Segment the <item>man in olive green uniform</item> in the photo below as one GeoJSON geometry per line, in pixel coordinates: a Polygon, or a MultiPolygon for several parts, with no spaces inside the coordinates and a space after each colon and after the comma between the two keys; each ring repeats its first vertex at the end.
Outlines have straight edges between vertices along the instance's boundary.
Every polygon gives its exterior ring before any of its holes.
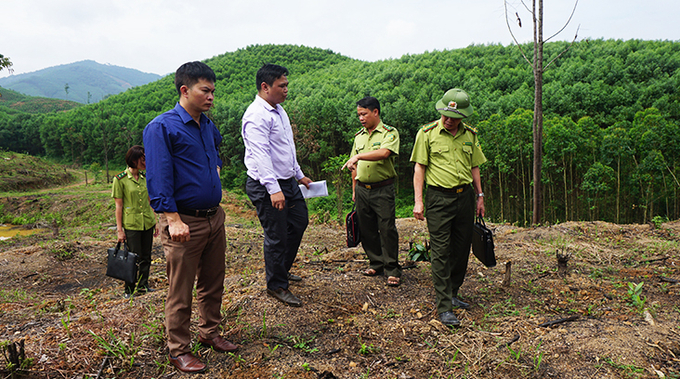
{"type": "Polygon", "coordinates": [[[357,113],[363,128],[356,134],[350,158],[343,167],[351,170],[353,185],[353,199],[356,205],[362,245],[370,261],[370,267],[363,274],[370,276],[382,275],[384,273],[388,276],[387,285],[392,286],[401,285],[401,268],[398,262],[398,234],[395,223],[395,193],[394,182],[396,175],[394,160],[399,152],[399,134],[395,128],[383,124],[380,118],[380,103],[375,97],[365,97],[357,102],[357,113]]]}
{"type": "Polygon", "coordinates": [[[484,205],[480,174],[478,166],[486,161],[476,134],[476,130],[462,123],[462,119],[471,116],[473,111],[468,94],[461,90],[455,88],[446,92],[435,106],[441,115],[440,119],[421,127],[417,134],[410,161],[415,163],[414,172],[414,190],[415,196],[414,217],[419,220],[424,220],[423,188],[425,181],[428,185],[427,196],[425,202],[427,210],[427,223],[430,236],[432,274],[436,296],[438,314],[441,322],[452,327],[461,324],[451,309],[456,308],[469,308],[469,304],[461,301],[457,296],[464,279],[468,263],[475,214],[484,217],[484,205]]]}

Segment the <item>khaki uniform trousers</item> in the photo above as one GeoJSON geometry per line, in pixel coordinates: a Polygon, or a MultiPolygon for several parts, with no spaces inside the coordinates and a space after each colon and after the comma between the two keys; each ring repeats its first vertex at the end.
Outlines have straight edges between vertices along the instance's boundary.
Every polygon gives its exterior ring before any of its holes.
{"type": "Polygon", "coordinates": [[[208,217],[199,217],[180,215],[183,222],[187,224],[190,230],[190,241],[182,243],[172,241],[169,235],[167,218],[161,214],[159,220],[162,232],[161,238],[167,263],[168,290],[165,311],[169,353],[174,357],[191,351],[191,341],[190,324],[192,304],[192,292],[196,278],[196,297],[198,305],[199,319],[198,329],[201,336],[210,339],[219,335],[219,325],[221,321],[221,309],[225,272],[225,260],[226,240],[224,224],[225,214],[221,207],[215,215],[208,217]]]}
{"type": "Polygon", "coordinates": [[[369,259],[371,268],[378,272],[384,272],[387,276],[401,277],[402,272],[398,260],[398,233],[395,222],[395,189],[393,184],[373,189],[369,189],[357,184],[355,190],[355,196],[359,227],[361,232],[361,244],[369,259]]]}
{"type": "Polygon", "coordinates": [[[437,309],[438,314],[452,310],[452,297],[456,296],[463,283],[467,269],[472,238],[475,210],[476,205],[474,192],[471,186],[466,186],[462,193],[436,191],[431,188],[427,190],[426,199],[426,217],[430,237],[432,278],[436,295],[437,309]]]}

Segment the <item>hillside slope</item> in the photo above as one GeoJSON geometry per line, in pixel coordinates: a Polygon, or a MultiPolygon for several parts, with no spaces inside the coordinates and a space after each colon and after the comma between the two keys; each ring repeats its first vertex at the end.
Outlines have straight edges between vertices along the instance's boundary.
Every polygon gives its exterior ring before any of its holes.
{"type": "MultiPolygon", "coordinates": [[[[385,278],[368,278],[359,273],[367,264],[362,248],[345,248],[342,226],[311,221],[292,271],[304,278],[290,289],[304,300],[303,308],[287,308],[266,295],[262,254],[263,233],[247,200],[226,192],[222,205],[229,215],[225,225],[227,238],[225,293],[223,301],[223,334],[241,347],[235,354],[222,354],[196,346],[196,354],[210,366],[206,377],[328,379],[443,378],[678,378],[680,374],[680,284],[680,221],[658,225],[622,225],[600,222],[572,222],[537,228],[519,228],[511,225],[493,224],[499,267],[486,269],[472,256],[461,296],[473,305],[469,311],[454,310],[463,326],[449,330],[437,321],[428,262],[407,262],[408,244],[428,239],[425,223],[409,218],[398,219],[400,260],[404,265],[404,282],[399,288],[386,287],[385,278]],[[556,252],[570,256],[564,271],[558,268],[556,252]]],[[[193,377],[175,371],[166,358],[163,304],[167,288],[164,254],[157,238],[154,243],[151,283],[156,292],[124,301],[121,284],[105,276],[104,251],[114,243],[113,209],[108,186],[53,188],[47,194],[0,198],[0,211],[6,215],[50,214],[60,221],[53,230],[0,242],[0,341],[23,342],[28,363],[16,378],[92,377],[98,370],[106,377],[126,378],[193,377]]],[[[191,326],[195,335],[198,321],[195,311],[191,326]]],[[[9,376],[4,363],[0,372],[9,376]]]]}
{"type": "Polygon", "coordinates": [[[142,72],[138,70],[106,64],[101,64],[91,60],[86,60],[68,64],[51,67],[33,72],[9,76],[4,78],[0,78],[0,86],[11,89],[24,94],[32,96],[44,97],[75,101],[81,103],[95,103],[110,95],[114,95],[133,87],[143,85],[161,79],[160,75],[142,72]]]}
{"type": "Polygon", "coordinates": [[[25,95],[10,89],[0,87],[0,113],[15,114],[22,112],[33,114],[38,114],[65,111],[81,106],[81,104],[73,101],[31,96],[25,95]]]}

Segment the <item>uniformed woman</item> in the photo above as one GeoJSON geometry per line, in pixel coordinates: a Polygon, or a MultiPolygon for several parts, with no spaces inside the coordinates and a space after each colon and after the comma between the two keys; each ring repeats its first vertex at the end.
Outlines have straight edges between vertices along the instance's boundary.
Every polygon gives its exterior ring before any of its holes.
{"type": "Polygon", "coordinates": [[[136,144],[130,148],[126,154],[125,159],[128,168],[114,177],[112,188],[112,196],[115,201],[115,215],[117,230],[117,242],[127,241],[128,249],[138,255],[138,278],[136,283],[125,283],[124,296],[127,300],[134,294],[142,294],[153,291],[148,284],[151,262],[151,253],[153,238],[158,233],[155,229],[156,222],[155,215],[150,205],[145,176],[142,172],[146,167],[144,148],[136,144]]]}

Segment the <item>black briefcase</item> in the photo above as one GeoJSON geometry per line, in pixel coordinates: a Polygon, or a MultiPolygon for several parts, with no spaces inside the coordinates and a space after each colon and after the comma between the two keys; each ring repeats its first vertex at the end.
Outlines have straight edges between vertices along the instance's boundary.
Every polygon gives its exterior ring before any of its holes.
{"type": "Polygon", "coordinates": [[[137,283],[137,255],[129,251],[126,244],[123,245],[123,249],[120,249],[122,242],[118,242],[115,248],[109,248],[107,254],[108,255],[106,275],[110,277],[124,281],[128,283],[137,283]]]}
{"type": "Polygon", "coordinates": [[[347,233],[346,238],[348,247],[355,247],[359,245],[360,241],[360,232],[358,222],[358,216],[356,210],[354,206],[351,212],[348,213],[346,217],[346,229],[347,233]]]}
{"type": "Polygon", "coordinates": [[[487,267],[493,267],[496,265],[496,261],[494,249],[493,234],[491,230],[486,227],[484,220],[480,216],[475,222],[473,228],[472,247],[473,253],[480,261],[483,264],[487,267]]]}

